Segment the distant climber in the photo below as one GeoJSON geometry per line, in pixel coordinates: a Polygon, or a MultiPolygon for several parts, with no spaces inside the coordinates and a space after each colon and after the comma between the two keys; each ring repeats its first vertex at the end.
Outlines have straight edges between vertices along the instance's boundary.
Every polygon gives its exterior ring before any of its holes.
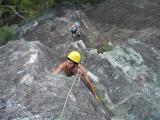
{"type": "Polygon", "coordinates": [[[71,33],[73,38],[80,37],[81,36],[80,27],[80,23],[81,22],[77,21],[73,24],[75,25],[72,25],[69,29],[69,30],[71,33]]]}
{"type": "Polygon", "coordinates": [[[81,58],[81,56],[79,52],[77,51],[73,51],[71,52],[67,55],[67,60],[60,64],[57,69],[53,70],[52,72],[55,74],[57,74],[61,72],[62,70],[67,76],[71,76],[74,75],[79,74],[81,78],[86,85],[92,93],[94,96],[98,104],[100,101],[97,95],[93,84],[90,78],[89,77],[87,69],[82,65],[80,64],[81,58]]]}

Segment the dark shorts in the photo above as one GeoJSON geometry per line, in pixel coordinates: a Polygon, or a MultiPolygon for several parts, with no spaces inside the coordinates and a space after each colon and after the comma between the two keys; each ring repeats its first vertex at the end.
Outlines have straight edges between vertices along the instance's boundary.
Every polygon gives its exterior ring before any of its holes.
{"type": "Polygon", "coordinates": [[[74,34],[76,33],[76,30],[71,30],[71,33],[74,34]]]}

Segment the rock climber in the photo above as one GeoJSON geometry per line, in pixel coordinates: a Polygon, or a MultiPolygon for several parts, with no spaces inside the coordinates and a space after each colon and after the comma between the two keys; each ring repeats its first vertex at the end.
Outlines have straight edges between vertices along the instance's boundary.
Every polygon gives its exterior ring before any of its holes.
{"type": "Polygon", "coordinates": [[[76,75],[78,74],[89,89],[91,91],[95,98],[97,103],[98,103],[100,102],[99,98],[96,93],[94,86],[91,79],[89,77],[87,69],[81,64],[80,65],[81,58],[81,54],[77,51],[74,51],[70,52],[67,56],[67,60],[60,64],[56,69],[52,71],[55,74],[59,74],[57,73],[63,72],[68,76],[76,75]]]}
{"type": "Polygon", "coordinates": [[[81,34],[80,29],[80,23],[81,22],[77,21],[73,24],[75,25],[72,25],[69,29],[70,33],[71,31],[72,37],[76,38],[74,37],[80,37],[81,34]]]}

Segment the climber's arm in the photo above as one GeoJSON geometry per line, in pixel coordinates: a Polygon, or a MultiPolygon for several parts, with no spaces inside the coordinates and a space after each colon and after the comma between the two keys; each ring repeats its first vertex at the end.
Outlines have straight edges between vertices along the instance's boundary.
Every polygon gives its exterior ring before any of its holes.
{"type": "Polygon", "coordinates": [[[57,67],[59,68],[56,68],[53,72],[53,74],[57,74],[61,72],[61,70],[62,72],[66,65],[66,62],[64,62],[62,63],[57,67]]]}

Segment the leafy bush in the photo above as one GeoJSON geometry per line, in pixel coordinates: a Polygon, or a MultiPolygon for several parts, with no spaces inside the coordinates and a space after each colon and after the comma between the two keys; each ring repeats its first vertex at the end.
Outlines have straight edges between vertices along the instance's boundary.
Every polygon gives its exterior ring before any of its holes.
{"type": "Polygon", "coordinates": [[[14,15],[18,15],[20,17],[19,15],[22,15],[24,17],[33,16],[47,8],[51,8],[50,7],[55,5],[60,1],[58,0],[8,0],[4,2],[1,3],[3,3],[0,7],[0,11],[1,11],[0,13],[3,14],[3,19],[1,16],[0,19],[2,19],[7,22],[6,19],[7,19],[11,18],[16,16],[14,15]]]}
{"type": "Polygon", "coordinates": [[[104,44],[102,45],[97,48],[97,52],[100,53],[107,52],[105,51],[110,51],[114,48],[113,47],[107,44],[104,44]]]}
{"type": "Polygon", "coordinates": [[[14,37],[14,33],[13,33],[12,29],[7,26],[3,26],[5,27],[1,27],[0,30],[0,45],[2,45],[6,43],[14,37]]]}

